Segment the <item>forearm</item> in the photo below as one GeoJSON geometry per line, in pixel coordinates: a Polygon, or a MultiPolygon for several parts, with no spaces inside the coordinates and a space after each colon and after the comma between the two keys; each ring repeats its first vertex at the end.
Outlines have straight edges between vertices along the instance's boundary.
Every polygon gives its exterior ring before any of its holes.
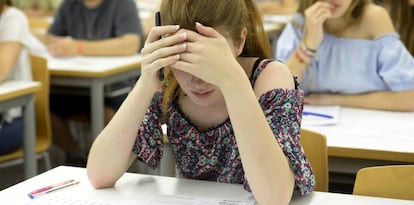
{"type": "Polygon", "coordinates": [[[236,138],[245,174],[251,188],[256,198],[260,205],[275,204],[288,204],[292,195],[294,184],[294,178],[290,168],[286,157],[280,147],[273,134],[254,93],[251,89],[250,84],[247,83],[237,84],[237,87],[228,92],[224,92],[226,103],[233,128],[236,138]]]}
{"type": "Polygon", "coordinates": [[[369,109],[373,109],[395,111],[405,111],[414,112],[414,90],[407,91],[402,91],[398,92],[386,91],[375,92],[362,94],[350,95],[341,94],[335,95],[332,99],[332,104],[337,104],[342,106],[364,108],[369,109]]]}
{"type": "Polygon", "coordinates": [[[81,55],[90,56],[118,56],[133,55],[138,53],[141,39],[138,35],[129,34],[124,36],[105,40],[97,41],[83,41],[81,55]]]}
{"type": "Polygon", "coordinates": [[[289,59],[287,63],[286,64],[290,70],[293,76],[295,76],[298,78],[299,84],[302,80],[302,79],[307,67],[311,61],[312,59],[300,52],[300,48],[297,48],[296,50],[289,59]]]}
{"type": "Polygon", "coordinates": [[[147,109],[156,90],[150,89],[139,80],[137,84],[125,100],[120,108],[109,123],[99,135],[94,142],[90,150],[87,165],[88,176],[93,186],[97,188],[111,187],[128,168],[132,162],[134,155],[132,152],[132,148],[135,141],[138,129],[143,119],[147,109]]]}
{"type": "Polygon", "coordinates": [[[22,50],[22,46],[20,43],[16,42],[3,42],[1,43],[0,44],[0,82],[1,82],[5,79],[6,79],[12,69],[17,62],[21,51],[22,50]]]}

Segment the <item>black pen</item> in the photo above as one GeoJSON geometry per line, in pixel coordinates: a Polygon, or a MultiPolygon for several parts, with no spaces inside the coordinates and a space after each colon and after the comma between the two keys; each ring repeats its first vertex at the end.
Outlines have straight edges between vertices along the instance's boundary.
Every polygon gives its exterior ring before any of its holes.
{"type": "MultiPolygon", "coordinates": [[[[161,26],[161,18],[160,13],[158,10],[155,14],[155,26],[161,26]]],[[[164,68],[161,68],[159,71],[159,72],[158,76],[160,81],[163,81],[164,79],[164,68]]],[[[161,40],[161,37],[160,38],[161,40]]]]}

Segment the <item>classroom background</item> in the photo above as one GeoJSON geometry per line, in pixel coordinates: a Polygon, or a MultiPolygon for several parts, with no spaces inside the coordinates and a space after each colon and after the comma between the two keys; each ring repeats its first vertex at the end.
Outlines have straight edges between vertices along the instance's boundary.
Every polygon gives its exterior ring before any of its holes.
{"type": "MultiPolygon", "coordinates": [[[[269,40],[272,46],[272,51],[276,52],[276,43],[280,34],[287,22],[291,20],[292,16],[296,11],[297,4],[297,0],[287,0],[283,1],[258,1],[258,6],[262,11],[265,28],[268,33],[269,40]]],[[[32,0],[28,1],[24,0],[14,0],[15,5],[24,11],[28,18],[32,33],[41,41],[45,31],[53,20],[53,16],[62,0],[40,1],[32,0]]],[[[403,7],[401,3],[406,0],[374,0],[377,4],[385,7],[388,11],[393,20],[396,31],[400,33],[401,39],[411,53],[414,54],[414,40],[413,36],[414,26],[414,0],[409,0],[411,7],[403,7]]],[[[352,194],[356,171],[354,168],[345,168],[342,166],[355,166],[353,163],[362,164],[358,166],[371,166],[389,164],[400,164],[386,158],[386,160],[358,160],[350,161],[342,159],[336,159],[339,165],[329,172],[329,191],[333,192],[352,194]],[[340,170],[346,170],[344,173],[340,170]]],[[[154,13],[157,9],[159,1],[153,0],[136,0],[137,7],[140,15],[144,33],[145,36],[154,24],[154,13]]],[[[86,155],[93,138],[91,132],[91,124],[74,121],[70,123],[71,132],[86,155]]],[[[24,180],[23,165],[17,165],[0,169],[0,190],[11,186],[24,180]]],[[[52,166],[53,167],[65,164],[65,152],[58,146],[52,144],[48,149],[52,166]]],[[[137,162],[130,168],[130,172],[145,173],[158,175],[162,174],[160,169],[152,170],[137,162]]],[[[38,163],[38,174],[47,171],[43,163],[38,163]]],[[[84,167],[86,163],[81,161],[77,164],[75,163],[69,165],[84,167]]],[[[413,164],[412,159],[411,162],[401,162],[405,164],[413,164]]],[[[411,121],[414,117],[406,117],[411,121]]]]}

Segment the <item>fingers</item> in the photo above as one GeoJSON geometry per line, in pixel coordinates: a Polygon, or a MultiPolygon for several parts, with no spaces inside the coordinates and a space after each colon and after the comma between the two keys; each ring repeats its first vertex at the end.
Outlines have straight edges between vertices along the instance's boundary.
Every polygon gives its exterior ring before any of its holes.
{"type": "Polygon", "coordinates": [[[198,22],[196,22],[196,28],[199,33],[205,36],[210,37],[221,37],[221,34],[211,27],[209,27],[205,26],[198,22]]]}
{"type": "Polygon", "coordinates": [[[192,75],[197,76],[197,71],[199,68],[199,67],[192,63],[181,60],[181,54],[180,56],[180,60],[171,65],[172,68],[178,70],[185,72],[186,72],[192,75]]]}
{"type": "Polygon", "coordinates": [[[307,23],[310,23],[314,25],[319,25],[323,23],[324,21],[332,16],[332,11],[333,7],[330,3],[318,1],[318,2],[313,5],[305,11],[305,15],[306,17],[307,23]]]}
{"type": "Polygon", "coordinates": [[[306,10],[305,12],[307,12],[311,14],[314,13],[316,13],[317,10],[322,9],[326,9],[331,10],[335,7],[333,5],[327,2],[319,1],[317,2],[307,9],[306,10]]]}
{"type": "Polygon", "coordinates": [[[173,47],[162,48],[150,55],[145,56],[144,55],[142,60],[146,65],[151,64],[155,66],[156,68],[160,68],[165,67],[170,65],[180,58],[180,53],[184,52],[186,48],[186,44],[178,44],[180,45],[171,46],[173,47]]]}
{"type": "Polygon", "coordinates": [[[160,48],[170,46],[176,44],[185,40],[185,36],[183,35],[172,35],[177,32],[179,27],[177,26],[164,26],[160,27],[153,27],[148,35],[148,36],[145,42],[145,45],[141,52],[143,55],[146,54],[151,53],[160,48]],[[161,39],[162,36],[168,36],[165,38],[161,39]]]}
{"type": "Polygon", "coordinates": [[[150,43],[158,40],[161,38],[166,35],[171,35],[178,31],[179,27],[179,25],[169,25],[165,26],[153,27],[150,31],[147,37],[146,44],[147,42],[150,43]]]}

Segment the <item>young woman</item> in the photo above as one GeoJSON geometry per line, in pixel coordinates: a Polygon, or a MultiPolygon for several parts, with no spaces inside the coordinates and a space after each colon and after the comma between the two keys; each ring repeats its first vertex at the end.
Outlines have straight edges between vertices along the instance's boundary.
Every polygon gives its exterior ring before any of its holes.
{"type": "Polygon", "coordinates": [[[374,4],[369,0],[327,0],[323,1],[311,0],[300,1],[299,12],[292,23],[288,24],[278,40],[276,55],[279,60],[286,61],[293,74],[297,75],[306,94],[305,103],[328,105],[334,104],[345,106],[375,109],[401,111],[414,111],[414,59],[399,38],[393,27],[390,17],[385,9],[374,4]]]}
{"type": "Polygon", "coordinates": [[[87,172],[92,185],[97,188],[112,187],[136,158],[153,168],[158,166],[162,153],[163,142],[162,123],[166,123],[169,141],[176,156],[178,175],[187,178],[244,184],[245,188],[252,191],[259,204],[288,204],[295,188],[303,195],[313,191],[315,181],[310,165],[299,142],[300,125],[303,102],[303,93],[298,89],[293,77],[283,64],[267,59],[270,55],[270,47],[263,30],[261,19],[252,0],[166,0],[161,3],[160,12],[163,26],[155,27],[150,31],[142,51],[142,73],[136,85],[110,122],[95,140],[90,151],[87,166],[87,172]],[[161,68],[165,68],[165,79],[162,83],[157,76],[161,68]]]}
{"type": "MultiPolygon", "coordinates": [[[[1,87],[1,82],[9,80],[32,80],[31,68],[29,56],[29,36],[30,34],[27,20],[25,15],[19,10],[12,6],[11,0],[2,0],[0,3],[0,85],[1,87]]],[[[22,145],[23,135],[22,130],[22,114],[20,106],[1,113],[0,114],[0,154],[8,153],[19,149],[22,145]]]]}

